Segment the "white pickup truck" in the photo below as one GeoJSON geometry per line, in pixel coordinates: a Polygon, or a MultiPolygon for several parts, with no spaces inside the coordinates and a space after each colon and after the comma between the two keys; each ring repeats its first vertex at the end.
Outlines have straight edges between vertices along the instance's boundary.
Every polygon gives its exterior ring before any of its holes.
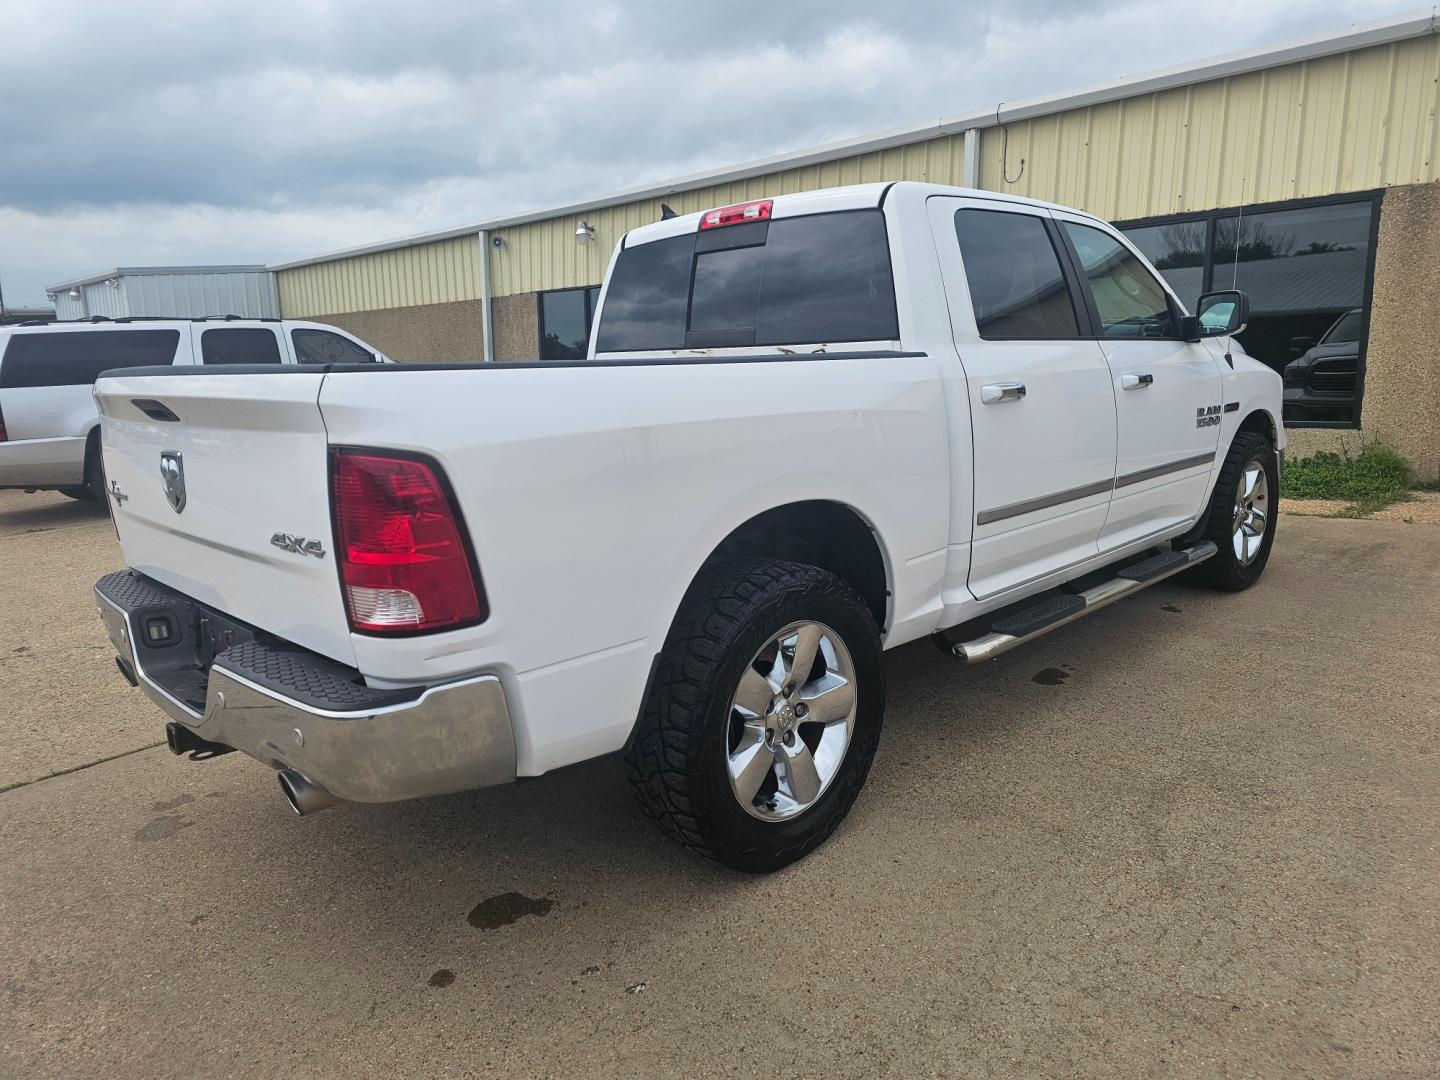
{"type": "Polygon", "coordinates": [[[171,749],[202,757],[236,748],[273,767],[300,814],[340,801],[384,802],[477,788],[622,751],[643,807],[683,844],[746,871],[772,870],[808,853],[840,823],[863,785],[879,740],[884,702],[881,650],[929,636],[966,663],[985,660],[1182,570],[1224,590],[1246,589],[1262,574],[1275,533],[1282,380],[1229,340],[1245,323],[1243,293],[1209,293],[1192,316],[1126,238],[1093,216],[1016,197],[900,182],[782,196],[655,222],[623,237],[605,278],[589,358],[567,362],[121,371],[98,381],[104,460],[127,569],[97,583],[98,604],[124,673],[168,713],[171,749]]]}

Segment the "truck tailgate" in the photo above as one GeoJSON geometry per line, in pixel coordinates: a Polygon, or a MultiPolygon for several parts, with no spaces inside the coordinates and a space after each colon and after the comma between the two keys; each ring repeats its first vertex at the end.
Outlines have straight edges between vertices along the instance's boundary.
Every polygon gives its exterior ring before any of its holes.
{"type": "Polygon", "coordinates": [[[327,434],[317,402],[323,371],[202,371],[192,374],[130,375],[102,378],[95,386],[101,416],[103,457],[117,531],[127,565],[213,608],[350,666],[354,656],[334,558],[329,503],[327,434]]]}

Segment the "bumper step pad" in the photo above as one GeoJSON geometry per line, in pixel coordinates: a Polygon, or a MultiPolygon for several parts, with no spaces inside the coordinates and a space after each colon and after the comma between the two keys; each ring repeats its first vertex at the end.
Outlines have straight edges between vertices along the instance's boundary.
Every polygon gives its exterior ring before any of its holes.
{"type": "Polygon", "coordinates": [[[215,665],[265,689],[311,708],[332,712],[365,712],[414,701],[423,690],[419,687],[389,690],[369,688],[356,671],[319,655],[294,647],[287,647],[256,640],[235,645],[215,656],[215,665]]]}

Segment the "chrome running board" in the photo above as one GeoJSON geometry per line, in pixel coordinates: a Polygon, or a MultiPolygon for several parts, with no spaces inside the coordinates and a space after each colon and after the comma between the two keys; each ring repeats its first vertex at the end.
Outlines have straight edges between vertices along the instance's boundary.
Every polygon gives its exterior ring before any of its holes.
{"type": "Polygon", "coordinates": [[[942,637],[944,649],[971,664],[994,658],[1014,648],[1198,564],[1215,555],[1218,549],[1212,541],[1205,541],[1186,549],[1161,553],[1119,570],[1114,578],[1076,594],[1059,594],[1050,596],[1029,607],[1000,619],[991,625],[988,633],[968,641],[952,642],[942,637]]]}

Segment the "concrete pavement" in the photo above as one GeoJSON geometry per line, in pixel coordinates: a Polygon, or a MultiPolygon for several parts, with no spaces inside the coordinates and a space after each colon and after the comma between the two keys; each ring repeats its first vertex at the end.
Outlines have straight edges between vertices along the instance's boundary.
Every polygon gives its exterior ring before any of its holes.
{"type": "Polygon", "coordinates": [[[0,493],[0,768],[0,861],[0,1076],[192,1077],[681,1076],[1240,1076],[1433,1077],[1440,1065],[1440,530],[1424,525],[1286,517],[1263,583],[1235,597],[1168,582],[978,669],[966,669],[923,643],[888,654],[891,702],[872,780],[840,832],[813,857],[769,878],[740,877],[681,853],[638,814],[615,761],[598,761],[518,786],[389,807],[347,807],[299,820],[286,809],[271,772],[238,754],[196,764],[144,746],[161,738],[161,717],[115,673],[88,587],[120,559],[104,517],[49,497],[0,493]],[[124,756],[46,780],[45,773],[124,756]]]}

